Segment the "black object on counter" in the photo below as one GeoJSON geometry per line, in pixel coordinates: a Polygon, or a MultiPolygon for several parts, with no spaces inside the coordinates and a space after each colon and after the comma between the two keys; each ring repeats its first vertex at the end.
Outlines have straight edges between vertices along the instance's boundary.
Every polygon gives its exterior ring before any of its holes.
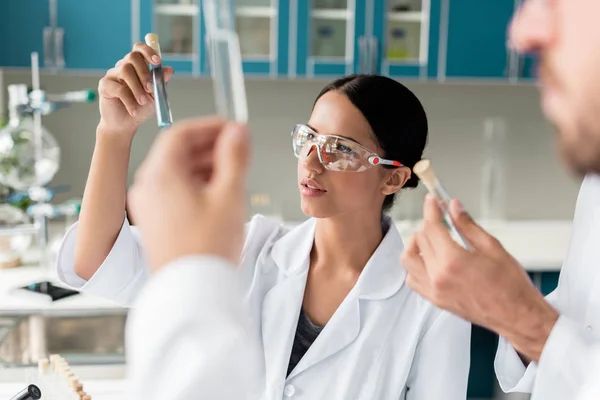
{"type": "Polygon", "coordinates": [[[31,384],[26,388],[24,389],[20,392],[11,398],[10,400],[37,400],[41,399],[42,396],[41,391],[38,386],[31,384]]]}

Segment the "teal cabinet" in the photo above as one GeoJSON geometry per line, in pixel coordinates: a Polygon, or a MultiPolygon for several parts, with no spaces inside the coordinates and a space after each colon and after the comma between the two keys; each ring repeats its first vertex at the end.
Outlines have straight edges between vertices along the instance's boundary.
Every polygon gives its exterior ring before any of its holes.
{"type": "Polygon", "coordinates": [[[385,75],[395,77],[418,77],[422,79],[436,78],[440,51],[439,44],[441,21],[441,0],[374,0],[373,21],[373,33],[377,40],[377,65],[376,72],[385,75]]]}
{"type": "Polygon", "coordinates": [[[176,0],[139,0],[139,31],[137,40],[143,42],[146,34],[151,32],[158,33],[164,65],[173,66],[177,75],[192,74],[198,75],[201,71],[201,59],[204,50],[203,35],[200,29],[201,23],[201,0],[184,1],[176,0]]]}
{"type": "Polygon", "coordinates": [[[533,80],[536,75],[536,60],[534,55],[520,55],[509,49],[508,45],[510,24],[515,13],[521,5],[523,0],[492,0],[488,1],[470,0],[463,0],[457,1],[441,0],[448,3],[447,28],[446,34],[442,33],[446,56],[443,75],[449,79],[506,81],[508,83],[533,80]]]}
{"type": "MultiPolygon", "coordinates": [[[[523,0],[249,0],[233,0],[235,26],[239,37],[245,75],[275,78],[316,77],[337,77],[353,73],[377,73],[401,79],[414,78],[425,80],[503,80],[511,83],[535,79],[535,57],[518,55],[507,48],[508,29],[512,16],[523,0]]],[[[0,46],[0,67],[30,67],[31,52],[38,51],[41,68],[56,70],[92,70],[102,72],[110,68],[131,49],[134,42],[143,40],[146,33],[155,32],[159,34],[165,64],[173,66],[179,74],[210,75],[206,30],[201,0],[4,0],[0,14],[0,34],[17,40],[4,40],[0,46]]]]}
{"type": "Polygon", "coordinates": [[[508,79],[511,67],[511,55],[507,48],[507,30],[514,11],[514,2],[509,0],[491,0],[487,1],[475,0],[452,1],[449,8],[447,40],[447,58],[445,75],[449,78],[481,78],[508,79]]]}
{"type": "Polygon", "coordinates": [[[0,15],[0,32],[6,39],[0,45],[0,67],[20,67],[29,68],[31,64],[31,52],[38,52],[40,67],[57,71],[77,69],[92,70],[105,70],[112,67],[131,47],[131,6],[129,1],[121,0],[85,1],[75,0],[3,0],[0,15]]]}
{"type": "MultiPolygon", "coordinates": [[[[178,74],[209,75],[210,69],[206,30],[201,0],[142,0],[140,6],[140,41],[149,32],[156,32],[159,36],[164,64],[173,66],[178,74]]],[[[246,75],[254,75],[275,77],[287,74],[288,63],[289,11],[289,0],[239,0],[235,2],[235,28],[238,33],[243,64],[243,70],[246,75]]]]}
{"type": "Polygon", "coordinates": [[[544,296],[549,294],[556,289],[558,285],[560,272],[541,272],[541,279],[540,290],[544,296]]]}
{"type": "Polygon", "coordinates": [[[57,24],[59,36],[54,36],[57,44],[56,53],[56,59],[60,66],[62,57],[62,64],[64,69],[100,70],[104,71],[114,67],[115,63],[132,49],[132,34],[131,30],[132,14],[131,2],[123,0],[82,1],[78,0],[57,0],[57,24]]]}
{"type": "Polygon", "coordinates": [[[290,75],[308,77],[318,76],[335,77],[350,74],[358,71],[361,58],[359,54],[367,51],[364,42],[367,0],[290,0],[290,11],[293,28],[290,49],[292,62],[290,66],[290,75]]]}
{"type": "Polygon", "coordinates": [[[48,0],[1,0],[2,4],[0,7],[0,34],[3,39],[0,43],[0,67],[29,67],[31,64],[31,52],[38,52],[41,66],[43,66],[44,56],[44,44],[43,33],[44,29],[49,23],[49,5],[48,0]]]}
{"type": "Polygon", "coordinates": [[[296,62],[291,67],[290,74],[306,77],[337,77],[353,73],[378,73],[395,77],[434,77],[437,73],[439,28],[440,28],[440,0],[293,0],[290,7],[297,40],[292,41],[291,53],[296,62]]]}

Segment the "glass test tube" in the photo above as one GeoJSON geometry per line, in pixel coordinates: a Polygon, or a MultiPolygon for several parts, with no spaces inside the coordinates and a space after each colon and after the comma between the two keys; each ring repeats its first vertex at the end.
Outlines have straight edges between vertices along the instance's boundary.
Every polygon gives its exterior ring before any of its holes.
{"type": "Polygon", "coordinates": [[[243,73],[240,45],[234,22],[234,8],[231,0],[203,0],[203,6],[210,60],[210,69],[214,88],[217,113],[226,119],[235,121],[239,123],[246,123],[248,119],[247,101],[243,73]]]}
{"type": "Polygon", "coordinates": [[[452,198],[451,197],[442,184],[437,178],[429,160],[424,159],[416,163],[412,171],[418,176],[425,185],[429,192],[434,195],[443,214],[443,218],[444,222],[454,239],[464,248],[471,251],[471,248],[467,242],[457,230],[449,214],[448,206],[452,198]]]}
{"type": "MultiPolygon", "coordinates": [[[[168,100],[164,77],[164,73],[161,60],[161,64],[157,65],[150,64],[150,68],[153,80],[153,92],[155,100],[157,123],[160,130],[170,127],[173,122],[172,116],[168,100]]],[[[150,33],[145,36],[145,43],[149,46],[162,58],[159,42],[158,35],[150,33]]]]}

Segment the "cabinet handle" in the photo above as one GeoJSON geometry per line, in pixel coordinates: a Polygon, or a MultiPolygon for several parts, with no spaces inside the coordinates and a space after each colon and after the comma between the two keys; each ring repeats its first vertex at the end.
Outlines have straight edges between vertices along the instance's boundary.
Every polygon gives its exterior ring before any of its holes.
{"type": "Polygon", "coordinates": [[[506,50],[507,48],[506,55],[506,60],[505,64],[504,73],[503,73],[505,77],[509,77],[510,71],[510,66],[512,62],[513,52],[511,48],[510,49],[510,44],[508,40],[507,39],[506,46],[506,50]]]}
{"type": "Polygon", "coordinates": [[[53,27],[45,27],[43,31],[43,47],[44,55],[43,53],[44,63],[44,67],[51,67],[55,65],[54,60],[54,43],[52,39],[53,37],[53,27]]]}
{"type": "Polygon", "coordinates": [[[378,40],[375,36],[371,36],[369,42],[369,61],[370,59],[369,73],[373,74],[377,73],[378,59],[378,40]]]}
{"type": "Polygon", "coordinates": [[[359,52],[358,56],[359,58],[358,73],[367,73],[369,67],[368,62],[368,44],[367,39],[364,35],[359,38],[359,52]]]}
{"type": "Polygon", "coordinates": [[[65,67],[64,48],[64,28],[54,28],[54,39],[55,61],[55,65],[57,68],[62,69],[65,67]]]}
{"type": "Polygon", "coordinates": [[[518,74],[518,78],[524,78],[525,76],[525,56],[521,56],[519,57],[518,74]]]}

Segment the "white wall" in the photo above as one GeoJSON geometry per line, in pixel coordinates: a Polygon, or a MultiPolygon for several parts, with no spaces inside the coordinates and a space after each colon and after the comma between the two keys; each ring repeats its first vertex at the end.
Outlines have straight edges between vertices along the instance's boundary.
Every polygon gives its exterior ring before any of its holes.
{"type": "MultiPolygon", "coordinates": [[[[507,217],[515,219],[548,218],[571,218],[580,181],[567,173],[556,156],[553,132],[540,113],[537,90],[534,86],[519,85],[407,83],[423,102],[430,119],[430,140],[426,155],[434,160],[440,176],[451,193],[462,199],[467,209],[477,214],[479,207],[480,174],[483,122],[485,117],[498,116],[506,118],[508,126],[507,188],[508,192],[507,217]]],[[[250,122],[255,148],[248,189],[253,192],[267,192],[282,206],[285,218],[304,219],[300,210],[295,177],[296,160],[292,154],[289,133],[295,123],[307,121],[315,97],[327,81],[276,81],[253,79],[247,82],[250,111],[250,122]]],[[[97,104],[75,106],[44,118],[44,125],[59,139],[63,152],[62,167],[55,179],[54,184],[69,184],[73,187],[69,196],[82,196],[95,139],[95,128],[98,118],[97,104]]],[[[207,79],[175,78],[169,85],[169,95],[175,120],[196,115],[209,114],[214,111],[211,82],[207,79]]],[[[43,89],[54,92],[96,87],[99,76],[42,75],[43,89]]],[[[137,135],[131,160],[130,177],[143,158],[156,133],[155,122],[150,120],[137,135]]],[[[6,84],[32,81],[27,73],[6,71],[4,79],[6,84]]],[[[411,207],[411,200],[421,193],[402,195],[399,207],[411,207]]],[[[415,206],[420,209],[420,197],[415,206]]]]}

